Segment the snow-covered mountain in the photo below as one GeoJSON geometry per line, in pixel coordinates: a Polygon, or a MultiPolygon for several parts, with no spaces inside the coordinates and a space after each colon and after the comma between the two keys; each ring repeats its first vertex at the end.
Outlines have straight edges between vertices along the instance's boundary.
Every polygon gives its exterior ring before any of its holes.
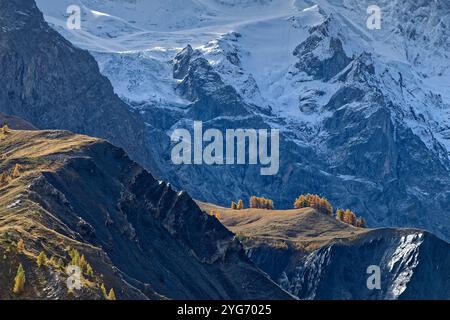
{"type": "Polygon", "coordinates": [[[311,192],[324,194],[337,204],[354,208],[373,226],[409,226],[426,228],[450,240],[450,137],[450,63],[449,52],[450,5],[449,1],[378,0],[377,4],[381,9],[382,21],[381,30],[369,30],[366,25],[370,1],[348,0],[170,0],[60,0],[37,0],[38,5],[54,28],[77,46],[90,51],[99,63],[101,71],[112,82],[115,92],[133,109],[138,110],[147,124],[148,147],[157,159],[151,170],[199,199],[226,204],[232,199],[258,194],[272,197],[279,207],[289,207],[298,193],[311,192]],[[282,133],[280,173],[275,177],[261,177],[257,169],[247,166],[173,166],[170,161],[170,134],[174,128],[187,127],[196,119],[202,119],[207,127],[224,128],[280,128],[282,133]],[[66,29],[67,6],[77,4],[82,10],[81,30],[66,29]]]}

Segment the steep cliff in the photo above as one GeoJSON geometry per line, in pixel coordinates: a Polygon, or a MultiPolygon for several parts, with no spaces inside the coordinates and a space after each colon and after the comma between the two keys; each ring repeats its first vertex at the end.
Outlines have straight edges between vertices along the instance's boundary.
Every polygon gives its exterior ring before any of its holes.
{"type": "Polygon", "coordinates": [[[321,300],[326,299],[339,300],[362,299],[392,300],[397,299],[450,299],[450,272],[448,267],[450,263],[449,244],[427,232],[413,229],[368,229],[356,228],[338,221],[334,218],[309,209],[274,211],[251,209],[237,211],[214,206],[203,203],[198,203],[207,213],[212,210],[219,213],[220,219],[229,229],[236,233],[246,248],[248,255],[261,269],[265,271],[281,286],[301,299],[321,300]]]}
{"type": "Polygon", "coordinates": [[[7,258],[1,260],[0,295],[2,299],[20,298],[57,299],[65,298],[88,299],[104,298],[101,289],[103,283],[108,290],[113,288],[118,299],[157,299],[165,297],[175,299],[288,299],[292,298],[251,263],[240,243],[216,218],[204,214],[187,194],[173,191],[168,184],[156,180],[136,163],[131,161],[124,151],[104,141],[63,131],[11,131],[1,134],[0,141],[2,183],[0,187],[0,253],[7,258]],[[70,293],[66,285],[68,277],[66,266],[83,264],[83,287],[70,293]],[[24,292],[19,295],[13,294],[12,289],[19,262],[24,266],[26,277],[24,292]],[[38,255],[42,252],[54,261],[38,268],[36,263],[38,255]],[[74,258],[74,249],[92,266],[93,272],[84,271],[85,264],[74,258]]]}
{"type": "Polygon", "coordinates": [[[103,138],[127,150],[133,159],[145,164],[151,163],[151,158],[145,147],[146,143],[145,125],[138,115],[130,110],[114,93],[109,80],[100,74],[97,63],[88,52],[77,48],[55,31],[48,26],[34,1],[24,0],[0,0],[0,73],[2,77],[0,84],[0,112],[22,118],[40,129],[61,129],[103,138]]]}

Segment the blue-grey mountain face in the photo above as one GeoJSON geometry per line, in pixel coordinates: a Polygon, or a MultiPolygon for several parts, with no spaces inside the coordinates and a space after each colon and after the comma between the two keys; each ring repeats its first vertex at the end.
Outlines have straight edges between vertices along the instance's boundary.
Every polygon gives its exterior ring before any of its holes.
{"type": "Polygon", "coordinates": [[[449,299],[449,274],[445,266],[449,263],[448,244],[430,234],[411,230],[396,230],[380,229],[371,232],[357,240],[352,242],[333,243],[308,254],[304,254],[293,251],[279,251],[275,253],[270,249],[262,247],[251,250],[250,255],[259,267],[273,276],[283,288],[302,299],[329,300],[349,300],[353,299],[374,300],[394,300],[449,299]],[[287,261],[283,268],[267,270],[269,259],[275,257],[281,261],[287,261]],[[379,285],[376,287],[375,273],[379,271],[379,285]]]}
{"type": "Polygon", "coordinates": [[[246,198],[254,194],[272,197],[278,207],[290,207],[297,194],[308,192],[323,194],[339,207],[350,207],[366,218],[370,226],[407,226],[425,228],[446,239],[450,239],[450,224],[449,97],[447,83],[450,78],[448,50],[449,5],[443,2],[379,1],[383,20],[381,30],[371,30],[366,27],[368,1],[333,1],[239,1],[231,4],[219,1],[187,2],[177,12],[175,3],[133,1],[126,5],[116,0],[103,5],[93,1],[76,1],[89,9],[82,16],[82,32],[65,30],[65,0],[56,6],[40,0],[38,4],[54,27],[76,45],[90,50],[99,63],[101,72],[111,80],[115,91],[133,110],[137,110],[146,124],[146,145],[141,151],[154,155],[154,160],[146,162],[147,167],[158,176],[169,180],[176,188],[188,191],[193,197],[226,205],[231,199],[246,198]],[[204,120],[204,128],[281,128],[280,172],[275,176],[263,177],[256,166],[176,166],[172,164],[170,134],[176,128],[191,128],[193,120],[204,120]],[[169,19],[164,12],[175,12],[169,19]],[[154,10],[155,3],[163,9],[154,10]]]}

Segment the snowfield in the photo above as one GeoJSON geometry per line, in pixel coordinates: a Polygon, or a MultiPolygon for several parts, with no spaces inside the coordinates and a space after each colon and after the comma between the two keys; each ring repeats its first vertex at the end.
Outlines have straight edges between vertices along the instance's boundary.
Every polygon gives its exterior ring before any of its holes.
{"type": "Polygon", "coordinates": [[[299,98],[310,99],[311,104],[324,105],[340,86],[295,75],[291,72],[297,60],[292,53],[296,47],[307,38],[309,29],[320,24],[331,14],[333,18],[333,32],[342,38],[347,56],[356,56],[363,52],[371,53],[377,65],[377,71],[389,90],[399,81],[399,72],[408,80],[403,91],[409,94],[399,95],[398,88],[391,94],[406,106],[416,109],[413,113],[422,115],[425,122],[411,121],[412,115],[406,117],[414,132],[422,137],[424,142],[431,147],[435,138],[450,152],[450,122],[449,118],[450,90],[450,66],[448,33],[439,31],[450,22],[449,6],[438,1],[430,7],[430,12],[417,11],[421,24],[415,26],[404,12],[399,12],[392,1],[380,1],[383,15],[382,29],[373,31],[366,28],[367,1],[347,0],[294,0],[171,0],[167,1],[125,0],[64,0],[60,1],[38,0],[38,5],[51,25],[77,46],[92,52],[99,62],[102,72],[111,80],[117,94],[132,105],[150,104],[161,107],[185,105],[189,103],[178,96],[173,89],[176,83],[172,76],[171,59],[188,44],[200,50],[225,81],[237,88],[245,99],[263,109],[270,108],[274,115],[291,123],[316,127],[327,115],[326,111],[299,109],[299,98]],[[82,29],[70,31],[66,29],[67,7],[72,4],[79,5],[82,11],[82,29]],[[226,54],[233,54],[240,59],[238,66],[231,64],[226,54]],[[438,3],[442,6],[446,15],[436,16],[438,3]],[[402,32],[406,32],[413,38],[406,42],[402,32]],[[327,92],[322,96],[312,97],[316,91],[327,92]],[[441,46],[448,50],[439,50],[441,46]]]}

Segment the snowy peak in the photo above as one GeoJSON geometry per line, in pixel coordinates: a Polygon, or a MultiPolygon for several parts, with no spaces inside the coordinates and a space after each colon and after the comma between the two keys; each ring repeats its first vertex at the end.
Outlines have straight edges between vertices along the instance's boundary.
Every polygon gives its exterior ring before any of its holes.
{"type": "Polygon", "coordinates": [[[225,84],[220,76],[203,56],[200,51],[195,51],[188,45],[182,52],[175,57],[174,62],[174,76],[178,78],[182,78],[182,81],[177,85],[175,90],[184,98],[192,102],[190,109],[187,115],[193,119],[208,120],[223,116],[227,117],[232,116],[244,116],[248,114],[245,107],[245,103],[233,86],[225,84]]]}
{"type": "Polygon", "coordinates": [[[294,55],[298,57],[299,61],[296,66],[300,71],[312,76],[313,79],[317,80],[321,79],[327,81],[331,79],[349,64],[351,60],[346,54],[340,39],[330,34],[331,17],[319,26],[313,27],[310,31],[311,35],[294,50],[294,55]]]}

